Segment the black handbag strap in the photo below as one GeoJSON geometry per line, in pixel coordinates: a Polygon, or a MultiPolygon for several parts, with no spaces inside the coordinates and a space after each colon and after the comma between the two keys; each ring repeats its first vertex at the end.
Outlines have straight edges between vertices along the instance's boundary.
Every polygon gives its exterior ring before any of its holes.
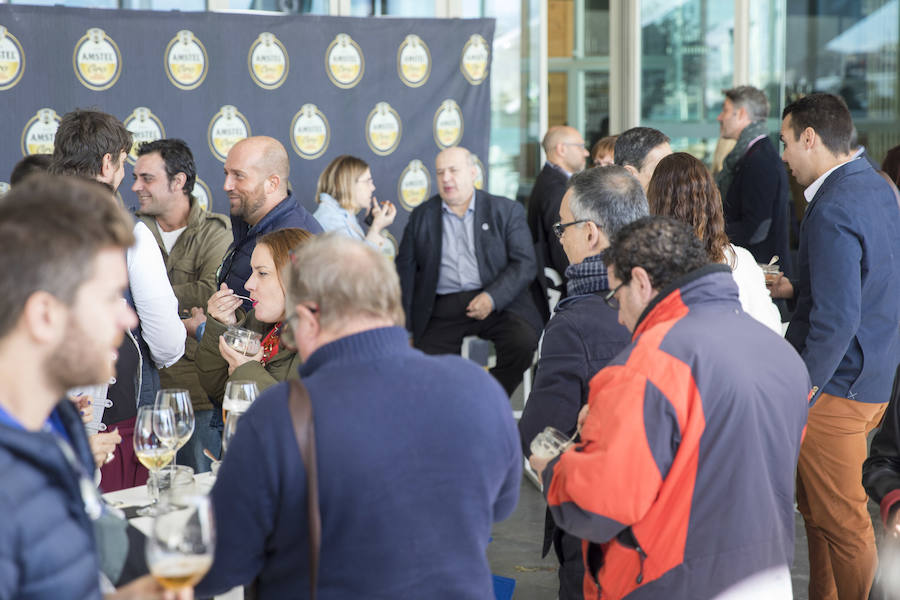
{"type": "Polygon", "coordinates": [[[317,578],[321,540],[321,521],[318,497],[318,484],[315,437],[311,403],[309,393],[303,384],[297,380],[290,380],[289,408],[297,442],[307,475],[307,493],[309,532],[309,565],[310,599],[315,600],[316,596],[317,578]]]}

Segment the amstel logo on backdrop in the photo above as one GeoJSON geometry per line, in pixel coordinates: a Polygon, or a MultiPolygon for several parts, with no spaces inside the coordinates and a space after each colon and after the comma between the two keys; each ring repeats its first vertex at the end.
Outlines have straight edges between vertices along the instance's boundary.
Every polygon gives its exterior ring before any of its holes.
{"type": "Polygon", "coordinates": [[[478,85],[486,79],[488,73],[490,53],[486,40],[481,35],[473,34],[469,39],[463,48],[460,69],[462,73],[469,83],[474,85],[478,85]]]}
{"type": "Polygon", "coordinates": [[[95,91],[105,90],[113,86],[121,74],[122,64],[121,54],[115,42],[101,28],[90,28],[84,36],[77,41],[73,55],[73,67],[78,80],[86,87],[95,91]]]}
{"type": "Polygon", "coordinates": [[[369,147],[375,154],[383,156],[391,154],[398,147],[402,131],[402,124],[398,113],[386,102],[378,102],[373,110],[369,113],[366,123],[366,136],[369,147]]]}
{"type": "Polygon", "coordinates": [[[198,176],[195,180],[195,184],[191,195],[196,199],[198,203],[203,210],[210,210],[210,199],[212,196],[211,191],[207,184],[198,176]]]}
{"type": "Polygon", "coordinates": [[[413,159],[401,173],[398,183],[398,198],[400,203],[406,210],[411,211],[418,206],[429,197],[431,184],[430,175],[422,162],[417,159],[413,159]]]}
{"type": "Polygon", "coordinates": [[[308,103],[303,105],[293,118],[291,124],[291,131],[290,138],[295,152],[303,158],[309,160],[317,158],[324,153],[330,143],[330,126],[325,116],[315,104],[308,103]]]}
{"type": "Polygon", "coordinates": [[[239,141],[251,135],[250,124],[234,105],[224,105],[211,119],[208,129],[208,144],[211,151],[216,158],[223,162],[225,161],[229,150],[239,141]]]}
{"type": "Polygon", "coordinates": [[[251,78],[256,84],[264,89],[271,90],[278,88],[283,84],[287,77],[289,69],[289,57],[285,47],[272,33],[262,32],[251,46],[248,55],[248,65],[251,78]]]}
{"type": "Polygon", "coordinates": [[[52,108],[42,108],[25,124],[21,139],[21,151],[24,157],[31,154],[53,154],[55,135],[61,119],[52,108]]]}
{"type": "Polygon", "coordinates": [[[328,77],[338,87],[346,89],[354,87],[362,78],[365,68],[365,60],[360,46],[348,35],[343,33],[337,35],[326,50],[325,64],[328,77]]]}
{"type": "Polygon", "coordinates": [[[408,86],[413,88],[422,86],[428,79],[431,69],[431,57],[428,47],[420,37],[414,34],[409,34],[399,46],[397,59],[398,73],[402,82],[408,86]]]}
{"type": "Polygon", "coordinates": [[[207,51],[201,41],[189,30],[180,30],[168,44],[165,50],[165,67],[167,76],[172,84],[176,87],[183,90],[192,90],[200,86],[204,81],[208,71],[209,63],[207,51]]]}
{"type": "Polygon", "coordinates": [[[484,189],[485,168],[478,156],[473,153],[472,156],[474,160],[476,168],[476,175],[474,185],[476,189],[480,190],[484,189]]]}
{"type": "Polygon", "coordinates": [[[131,132],[133,137],[133,143],[128,155],[127,159],[130,164],[134,164],[138,158],[137,151],[138,147],[141,143],[154,141],[165,137],[165,131],[162,123],[157,116],[153,114],[149,108],[143,107],[137,107],[123,122],[127,130],[131,132]]]}
{"type": "Polygon", "coordinates": [[[445,99],[435,114],[433,122],[433,133],[435,141],[439,148],[443,149],[458,144],[462,138],[464,127],[463,117],[459,106],[453,99],[445,99]]]}
{"type": "Polygon", "coordinates": [[[0,25],[0,91],[9,89],[15,86],[21,78],[24,72],[25,66],[25,54],[19,41],[4,26],[0,25]]]}

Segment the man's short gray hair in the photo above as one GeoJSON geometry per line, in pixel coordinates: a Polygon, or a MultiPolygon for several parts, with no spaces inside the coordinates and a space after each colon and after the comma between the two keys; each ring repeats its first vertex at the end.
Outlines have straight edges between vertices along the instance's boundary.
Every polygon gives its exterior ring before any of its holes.
{"type": "Polygon", "coordinates": [[[649,214],[648,202],[639,181],[623,167],[614,165],[588,169],[572,176],[569,182],[570,194],[569,207],[575,220],[583,220],[595,222],[610,241],[623,226],[649,214]]]}
{"type": "Polygon", "coordinates": [[[405,326],[405,316],[402,308],[400,282],[395,267],[384,255],[365,244],[336,233],[326,233],[308,241],[292,252],[286,283],[286,315],[294,314],[296,305],[309,302],[317,306],[319,322],[323,329],[339,329],[342,322],[361,317],[387,319],[399,326],[405,326]]]}
{"type": "Polygon", "coordinates": [[[747,112],[749,117],[753,122],[765,119],[768,117],[770,106],[767,98],[764,92],[752,86],[739,86],[731,89],[723,90],[723,94],[730,100],[736,109],[743,107],[747,112]]]}

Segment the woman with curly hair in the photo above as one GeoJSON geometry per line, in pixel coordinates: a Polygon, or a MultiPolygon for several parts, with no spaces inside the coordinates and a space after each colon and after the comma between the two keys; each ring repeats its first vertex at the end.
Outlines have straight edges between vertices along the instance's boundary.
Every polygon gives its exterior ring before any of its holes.
{"type": "Polygon", "coordinates": [[[748,250],[731,244],[726,234],[721,196],[713,178],[703,163],[690,154],[679,152],[662,159],[653,174],[647,192],[650,213],[675,218],[692,226],[698,238],[703,242],[710,262],[729,264],[738,287],[741,303],[745,312],[780,335],[783,335],[780,314],[766,288],[764,274],[748,250]]]}

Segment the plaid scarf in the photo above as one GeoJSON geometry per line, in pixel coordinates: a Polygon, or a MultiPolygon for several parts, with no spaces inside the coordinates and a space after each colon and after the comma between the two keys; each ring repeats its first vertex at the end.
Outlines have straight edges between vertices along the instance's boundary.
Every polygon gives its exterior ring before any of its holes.
{"type": "Polygon", "coordinates": [[[584,295],[609,290],[607,269],[602,259],[602,253],[587,257],[580,263],[568,265],[564,274],[567,278],[567,292],[568,296],[584,295]]]}
{"type": "Polygon", "coordinates": [[[734,177],[736,165],[746,152],[751,141],[759,136],[768,134],[767,124],[765,120],[758,120],[746,126],[739,136],[735,146],[729,154],[724,158],[722,170],[716,175],[715,179],[720,191],[721,197],[724,203],[728,190],[734,177]]]}

